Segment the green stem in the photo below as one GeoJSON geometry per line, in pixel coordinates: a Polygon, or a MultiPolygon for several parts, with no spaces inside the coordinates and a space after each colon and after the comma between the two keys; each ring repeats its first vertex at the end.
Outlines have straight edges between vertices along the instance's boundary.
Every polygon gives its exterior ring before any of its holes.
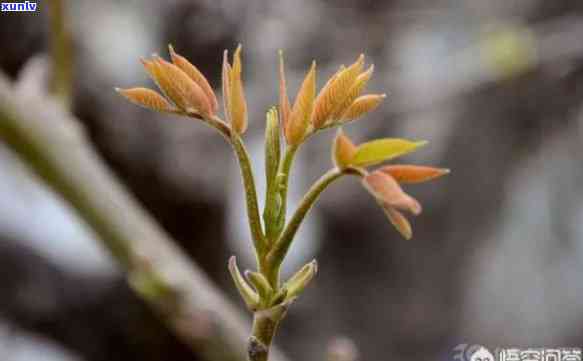
{"type": "Polygon", "coordinates": [[[266,243],[260,219],[256,188],[250,158],[245,146],[239,136],[233,137],[232,145],[234,150],[237,155],[244,186],[249,225],[251,232],[255,248],[259,256],[263,255],[265,252],[266,243]]]}
{"type": "Polygon", "coordinates": [[[296,234],[296,233],[308,212],[312,207],[322,192],[333,182],[339,178],[344,174],[341,170],[334,168],[325,173],[317,182],[313,184],[309,191],[305,195],[301,201],[297,209],[284,230],[282,234],[268,255],[268,260],[274,264],[281,264],[296,234]]]}
{"type": "Polygon", "coordinates": [[[287,195],[288,191],[289,177],[294,158],[297,152],[298,148],[297,146],[287,146],[285,154],[283,160],[280,165],[279,173],[282,177],[281,182],[279,185],[281,188],[281,196],[282,202],[281,206],[282,210],[282,216],[284,220],[286,215],[287,207],[287,195]]]}
{"type": "Polygon", "coordinates": [[[268,257],[268,253],[259,259],[258,264],[259,272],[265,276],[271,286],[275,291],[279,290],[280,277],[279,276],[280,270],[280,266],[270,261],[268,257]]]}
{"type": "MultiPolygon", "coordinates": [[[[265,253],[266,243],[265,236],[262,228],[257,198],[257,194],[253,171],[249,155],[242,139],[238,135],[232,136],[231,128],[220,118],[213,116],[213,117],[201,119],[206,124],[218,130],[223,136],[232,146],[238,160],[243,181],[243,185],[245,190],[247,213],[249,225],[253,240],[254,246],[259,257],[265,253]]],[[[186,114],[192,117],[199,119],[198,115],[190,114],[186,114]]]]}
{"type": "Polygon", "coordinates": [[[281,206],[281,197],[279,193],[277,182],[277,177],[279,170],[279,166],[281,162],[281,149],[280,145],[281,131],[276,109],[270,109],[267,114],[265,134],[265,174],[266,184],[265,203],[263,215],[266,239],[269,244],[276,239],[280,230],[281,216],[280,218],[281,206]]]}
{"type": "MultiPolygon", "coordinates": [[[[280,226],[277,226],[274,232],[275,237],[279,237],[282,230],[285,225],[285,220],[287,208],[287,204],[289,181],[289,177],[294,158],[297,152],[298,148],[297,146],[288,146],[285,153],[282,161],[280,162],[276,186],[278,188],[271,190],[274,196],[278,193],[281,200],[279,218],[280,226]]],[[[273,262],[268,256],[271,251],[269,249],[269,253],[261,256],[258,262],[259,271],[267,278],[274,290],[278,290],[280,281],[279,279],[280,267],[281,263],[273,262]]],[[[275,243],[275,239],[268,240],[271,248],[275,243]]]]}
{"type": "Polygon", "coordinates": [[[280,322],[285,316],[290,303],[283,303],[272,308],[255,312],[253,321],[252,334],[248,342],[247,352],[249,361],[267,361],[269,357],[269,353],[272,341],[278,328],[280,322]]]}

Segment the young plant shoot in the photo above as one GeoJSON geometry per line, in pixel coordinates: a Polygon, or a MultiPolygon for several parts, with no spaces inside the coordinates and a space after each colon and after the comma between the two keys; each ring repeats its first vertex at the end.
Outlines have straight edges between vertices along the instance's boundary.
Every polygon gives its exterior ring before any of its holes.
{"type": "Polygon", "coordinates": [[[225,50],[222,69],[222,118],[218,115],[219,103],[211,85],[199,70],[170,46],[171,63],[158,56],[142,60],[144,67],[162,93],[147,88],[115,89],[134,104],[156,111],[174,114],[198,120],[217,130],[232,147],[239,163],[244,187],[248,221],[258,269],[241,273],[233,256],[229,261],[228,267],[236,287],[247,307],[255,315],[247,349],[249,361],[267,361],[272,340],[280,322],[284,317],[290,305],[305,289],[317,273],[318,266],[315,260],[308,263],[283,283],[280,277],[280,268],[302,222],[322,192],[340,177],[350,175],[360,178],[361,183],[381,207],[396,230],[406,239],[412,238],[412,227],[404,213],[419,215],[422,209],[421,204],[402,189],[403,184],[425,182],[449,173],[448,169],[409,165],[387,165],[371,170],[371,168],[423,147],[427,142],[393,138],[378,139],[355,145],[341,129],[343,125],[361,118],[379,106],[386,94],[362,94],[373,73],[374,67],[364,68],[365,58],[361,55],[348,67],[340,66],[318,93],[315,61],[311,64],[293,101],[289,99],[286,84],[283,54],[279,53],[279,105],[266,111],[265,154],[266,199],[261,216],[251,163],[243,138],[248,126],[247,106],[242,75],[241,45],[236,49],[230,62],[225,50]],[[287,209],[288,185],[294,157],[301,145],[314,135],[329,128],[338,128],[332,147],[332,167],[315,182],[303,197],[297,209],[288,218],[287,209]]]}

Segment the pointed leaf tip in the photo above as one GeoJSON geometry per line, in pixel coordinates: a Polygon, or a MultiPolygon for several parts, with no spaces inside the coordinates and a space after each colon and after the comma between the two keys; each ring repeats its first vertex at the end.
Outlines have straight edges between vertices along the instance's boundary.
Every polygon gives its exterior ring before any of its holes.
{"type": "Polygon", "coordinates": [[[358,146],[353,162],[357,166],[368,166],[377,164],[410,153],[427,144],[427,141],[412,141],[396,138],[385,138],[364,143],[358,146]]]}
{"type": "Polygon", "coordinates": [[[236,287],[245,303],[250,310],[256,310],[259,304],[259,296],[247,282],[241,274],[237,265],[235,256],[233,256],[229,259],[228,266],[229,270],[236,287]]]}
{"type": "Polygon", "coordinates": [[[383,207],[384,212],[391,223],[397,230],[406,240],[410,240],[413,235],[412,228],[410,223],[407,219],[402,213],[395,209],[390,207],[383,207]]]}
{"type": "Polygon", "coordinates": [[[318,264],[314,259],[313,261],[305,265],[298,271],[287,281],[285,283],[283,287],[287,290],[286,300],[294,299],[301,294],[304,290],[309,284],[316,274],[318,269],[318,264]]]}
{"type": "Polygon", "coordinates": [[[247,106],[242,79],[242,64],[240,55],[242,48],[240,43],[235,52],[233,58],[233,64],[230,73],[230,86],[229,95],[230,117],[232,126],[235,133],[241,135],[246,131],[248,125],[247,120],[247,106]]]}
{"type": "Polygon", "coordinates": [[[435,179],[450,173],[449,169],[429,167],[427,166],[405,165],[388,165],[379,169],[379,170],[393,177],[398,183],[420,183],[435,179]]]}

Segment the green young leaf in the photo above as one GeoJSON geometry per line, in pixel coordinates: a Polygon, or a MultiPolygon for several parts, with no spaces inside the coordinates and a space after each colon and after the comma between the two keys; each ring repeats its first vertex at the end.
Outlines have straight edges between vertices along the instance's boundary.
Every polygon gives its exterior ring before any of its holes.
{"type": "Polygon", "coordinates": [[[253,289],[245,280],[241,274],[236,263],[236,259],[233,255],[229,260],[228,267],[234,282],[242,298],[249,309],[253,311],[257,309],[259,305],[259,296],[253,289]]]}
{"type": "Polygon", "coordinates": [[[272,185],[275,181],[277,175],[280,159],[280,125],[278,117],[278,113],[275,107],[272,107],[267,113],[266,131],[265,136],[266,137],[265,144],[265,168],[267,183],[268,185],[272,185]]]}
{"type": "Polygon", "coordinates": [[[231,143],[239,161],[240,169],[243,182],[247,208],[247,216],[255,248],[258,254],[262,254],[265,250],[266,244],[265,236],[263,232],[257,199],[257,193],[250,159],[246,148],[242,140],[237,134],[234,135],[230,134],[231,143]]]}
{"type": "Polygon", "coordinates": [[[287,290],[286,300],[297,297],[307,286],[313,278],[317,272],[318,267],[316,259],[305,265],[285,283],[283,287],[287,290]]]}
{"type": "Polygon", "coordinates": [[[278,211],[275,218],[273,234],[272,235],[276,240],[279,236],[285,225],[287,196],[287,177],[282,173],[278,173],[275,184],[274,191],[276,194],[276,200],[278,204],[278,211]]]}
{"type": "Polygon", "coordinates": [[[352,162],[353,166],[368,166],[377,164],[412,152],[428,143],[425,141],[418,141],[416,142],[403,139],[393,138],[384,138],[364,143],[358,146],[357,150],[352,162]]]}
{"type": "Polygon", "coordinates": [[[260,273],[247,270],[245,272],[245,276],[254,287],[258,293],[262,301],[268,302],[273,294],[273,289],[266,278],[260,273]]]}
{"type": "Polygon", "coordinates": [[[266,201],[263,216],[266,230],[266,234],[269,240],[276,237],[276,226],[281,210],[281,196],[279,196],[277,176],[281,156],[280,135],[281,133],[277,110],[273,107],[267,113],[265,149],[265,155],[266,191],[266,201]]]}

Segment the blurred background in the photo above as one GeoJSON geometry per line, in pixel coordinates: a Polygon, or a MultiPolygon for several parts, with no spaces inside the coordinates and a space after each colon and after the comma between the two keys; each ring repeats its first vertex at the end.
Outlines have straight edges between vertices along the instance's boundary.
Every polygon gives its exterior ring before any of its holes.
{"type": "MultiPolygon", "coordinates": [[[[321,267],[316,281],[292,308],[275,341],[292,360],[323,360],[328,343],[340,336],[354,340],[362,360],[451,360],[451,350],[461,342],[489,347],[554,347],[583,345],[583,61],[583,2],[572,0],[399,0],[377,1],[237,0],[102,1],[66,1],[74,50],[74,110],[102,158],[155,218],[243,311],[225,266],[229,256],[237,253],[243,268],[253,268],[237,166],[223,139],[201,124],[143,110],[118,97],[113,87],[152,86],[138,59],[156,52],[166,57],[168,43],[198,66],[219,90],[222,51],[243,43],[244,77],[250,114],[250,131],[245,135],[262,184],[264,110],[277,103],[277,50],[285,50],[289,92],[294,95],[312,59],[318,61],[320,87],[340,64],[349,64],[363,51],[376,67],[369,91],[389,94],[381,108],[344,130],[356,141],[386,136],[429,140],[431,144],[405,161],[452,168],[452,175],[432,183],[406,189],[424,203],[424,213],[414,219],[414,241],[403,241],[385,219],[383,213],[354,179],[344,179],[326,191],[302,231],[286,265],[285,275],[316,257],[321,267]]],[[[172,336],[129,289],[119,268],[81,222],[4,147],[0,147],[0,361],[44,361],[193,360],[189,350],[172,336]]],[[[37,13],[0,13],[0,69],[15,81],[35,67],[49,48],[47,0],[39,0],[37,13]]],[[[292,176],[292,198],[296,200],[319,175],[329,168],[332,131],[315,138],[302,148],[292,176]]]]}

